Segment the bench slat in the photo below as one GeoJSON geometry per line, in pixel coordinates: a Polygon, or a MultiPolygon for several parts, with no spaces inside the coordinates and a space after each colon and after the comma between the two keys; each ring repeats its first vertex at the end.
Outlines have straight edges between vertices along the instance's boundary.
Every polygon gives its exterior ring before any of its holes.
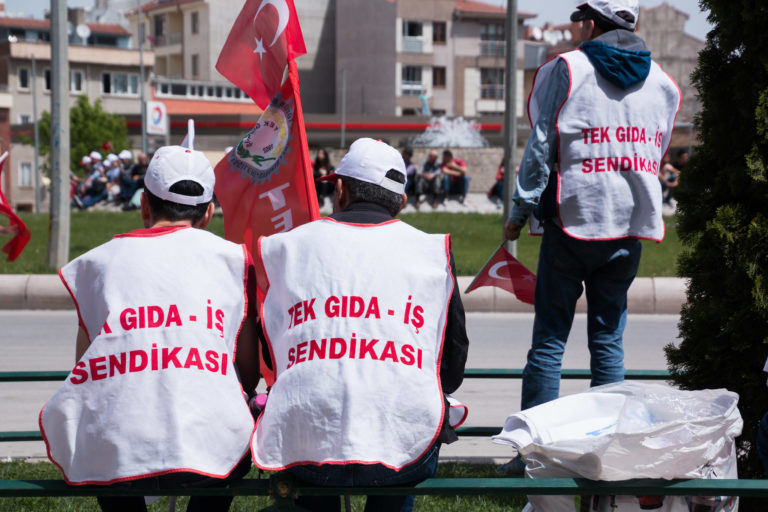
{"type": "MultiPolygon", "coordinates": [[[[673,480],[639,479],[614,482],[567,478],[548,478],[536,479],[514,478],[431,478],[413,487],[402,486],[392,487],[320,487],[305,485],[297,486],[301,493],[307,495],[366,495],[370,494],[387,495],[549,495],[708,495],[768,496],[768,480],[754,479],[709,479],[673,480]]],[[[268,479],[245,479],[225,487],[151,489],[92,486],[69,486],[61,480],[0,480],[0,497],[107,496],[154,495],[161,496],[217,495],[252,496],[268,494],[268,479]]]]}

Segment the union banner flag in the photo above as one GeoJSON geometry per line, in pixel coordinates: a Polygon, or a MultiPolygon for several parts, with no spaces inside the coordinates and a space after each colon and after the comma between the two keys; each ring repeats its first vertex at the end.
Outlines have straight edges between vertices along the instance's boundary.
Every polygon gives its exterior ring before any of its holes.
{"type": "MultiPolygon", "coordinates": [[[[15,235],[2,247],[2,251],[7,254],[7,261],[11,262],[16,260],[23,250],[29,241],[31,237],[30,231],[25,224],[13,211],[5,197],[0,186],[0,215],[2,215],[9,219],[9,225],[5,227],[0,226],[1,229],[0,234],[5,234],[9,233],[15,235]]],[[[2,171],[8,156],[7,150],[0,158],[0,185],[2,184],[2,171]]]]}
{"type": "Polygon", "coordinates": [[[319,209],[312,175],[312,171],[298,91],[298,75],[295,63],[290,60],[288,78],[263,113],[254,127],[215,167],[216,180],[215,192],[223,211],[226,239],[239,243],[245,243],[252,255],[259,236],[288,231],[294,227],[319,218],[319,209]]]}
{"type": "Polygon", "coordinates": [[[468,293],[480,287],[487,286],[494,286],[512,293],[522,302],[533,305],[536,279],[535,275],[503,247],[503,243],[496,251],[477,275],[464,293],[468,293]]]}

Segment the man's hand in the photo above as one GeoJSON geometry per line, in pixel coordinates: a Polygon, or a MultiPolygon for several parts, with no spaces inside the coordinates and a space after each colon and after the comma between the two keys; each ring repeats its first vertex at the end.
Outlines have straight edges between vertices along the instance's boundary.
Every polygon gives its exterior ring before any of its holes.
{"type": "Polygon", "coordinates": [[[507,220],[504,226],[504,235],[507,240],[514,241],[518,239],[520,235],[523,226],[518,225],[509,220],[507,220]]]}

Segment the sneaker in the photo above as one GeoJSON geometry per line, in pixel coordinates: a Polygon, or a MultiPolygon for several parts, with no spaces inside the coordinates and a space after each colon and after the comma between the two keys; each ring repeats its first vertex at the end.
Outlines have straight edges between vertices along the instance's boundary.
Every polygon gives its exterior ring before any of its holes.
{"type": "Polygon", "coordinates": [[[80,209],[84,209],[84,205],[80,197],[76,195],[74,195],[72,199],[76,206],[80,209]]]}
{"type": "Polygon", "coordinates": [[[496,473],[507,476],[512,476],[521,475],[524,473],[526,465],[519,454],[517,456],[506,463],[496,467],[496,473]]]}

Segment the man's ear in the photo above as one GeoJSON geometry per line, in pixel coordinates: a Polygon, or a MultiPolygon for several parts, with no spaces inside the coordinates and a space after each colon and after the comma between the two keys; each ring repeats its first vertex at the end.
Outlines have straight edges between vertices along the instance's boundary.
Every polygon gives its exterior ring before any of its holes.
{"type": "Polygon", "coordinates": [[[335,183],[334,204],[333,212],[338,212],[344,210],[348,205],[348,195],[346,190],[341,179],[337,178],[335,183]]]}
{"type": "Polygon", "coordinates": [[[208,206],[204,215],[199,222],[192,226],[201,229],[205,229],[211,221],[214,214],[215,208],[213,201],[211,201],[208,206]]]}
{"type": "Polygon", "coordinates": [[[142,193],[140,197],[140,205],[141,217],[145,228],[150,228],[152,224],[152,217],[150,208],[146,193],[142,193]]]}
{"type": "Polygon", "coordinates": [[[402,200],[401,205],[399,211],[402,211],[405,207],[407,203],[407,196],[404,192],[402,195],[402,200]]]}

